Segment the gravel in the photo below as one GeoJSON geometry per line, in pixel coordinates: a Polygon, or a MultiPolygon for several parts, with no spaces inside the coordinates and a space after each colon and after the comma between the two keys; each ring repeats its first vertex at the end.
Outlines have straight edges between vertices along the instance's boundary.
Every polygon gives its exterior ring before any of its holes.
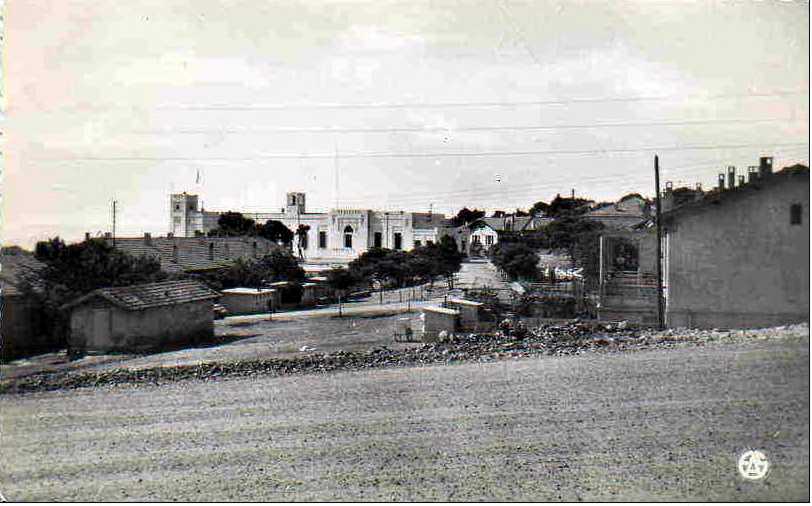
{"type": "Polygon", "coordinates": [[[560,356],[599,351],[626,351],[691,344],[700,345],[717,341],[736,341],[775,338],[809,338],[809,325],[804,324],[754,330],[706,330],[672,329],[662,331],[640,330],[626,323],[571,322],[562,324],[546,324],[529,329],[520,322],[504,320],[496,333],[457,335],[451,343],[428,343],[416,348],[393,350],[384,346],[362,351],[313,352],[307,355],[290,358],[269,358],[134,369],[125,368],[85,372],[58,371],[40,373],[4,381],[0,386],[0,393],[20,393],[103,386],[108,385],[157,384],[187,380],[217,381],[221,379],[259,375],[279,376],[284,375],[321,373],[393,367],[401,367],[468,362],[485,362],[544,355],[560,356]]]}

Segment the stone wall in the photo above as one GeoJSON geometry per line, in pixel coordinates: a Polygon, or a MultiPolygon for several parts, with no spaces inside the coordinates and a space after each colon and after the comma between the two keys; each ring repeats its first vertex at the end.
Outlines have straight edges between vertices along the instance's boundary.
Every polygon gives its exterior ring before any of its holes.
{"type": "Polygon", "coordinates": [[[74,309],[71,316],[71,347],[88,351],[98,351],[102,352],[117,351],[127,352],[159,350],[192,344],[212,338],[214,333],[212,300],[151,308],[139,311],[127,311],[102,300],[96,299],[74,309]],[[97,327],[102,326],[101,331],[97,327]]]}

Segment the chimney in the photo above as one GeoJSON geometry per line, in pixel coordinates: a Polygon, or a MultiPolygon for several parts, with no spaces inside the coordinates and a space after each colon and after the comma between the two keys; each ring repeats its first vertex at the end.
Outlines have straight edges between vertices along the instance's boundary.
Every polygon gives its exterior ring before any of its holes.
{"type": "Polygon", "coordinates": [[[772,157],[761,157],[760,160],[759,173],[762,178],[772,173],[772,169],[773,159],[772,157]]]}
{"type": "Polygon", "coordinates": [[[717,187],[719,191],[724,191],[725,187],[725,177],[724,173],[720,173],[719,175],[718,173],[718,187],[717,187]]]}
{"type": "Polygon", "coordinates": [[[144,244],[150,246],[148,245],[152,245],[151,234],[147,232],[145,232],[144,235],[144,244]]]}
{"type": "Polygon", "coordinates": [[[735,188],[736,178],[736,170],[735,166],[728,166],[727,172],[728,174],[728,189],[733,189],[735,188]]]}
{"type": "Polygon", "coordinates": [[[695,186],[695,188],[697,192],[701,192],[703,191],[702,187],[702,183],[701,182],[697,182],[695,186]]]}
{"type": "Polygon", "coordinates": [[[169,232],[168,234],[167,232],[167,238],[172,238],[174,237],[174,233],[173,232],[169,232]]]}
{"type": "Polygon", "coordinates": [[[749,166],[748,169],[748,174],[747,179],[748,183],[752,183],[754,181],[758,178],[758,167],[756,166],[749,166]]]}

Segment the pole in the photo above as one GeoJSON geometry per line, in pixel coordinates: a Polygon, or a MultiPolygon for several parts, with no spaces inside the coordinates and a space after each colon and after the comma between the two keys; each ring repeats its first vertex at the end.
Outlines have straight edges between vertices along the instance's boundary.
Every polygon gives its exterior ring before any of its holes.
{"type": "Polygon", "coordinates": [[[117,202],[113,199],[112,206],[112,243],[114,247],[115,245],[116,231],[116,208],[117,202]]]}
{"type": "Polygon", "coordinates": [[[657,245],[657,263],[656,267],[657,279],[657,297],[658,319],[658,328],[662,330],[665,326],[663,291],[662,266],[662,234],[661,211],[660,186],[659,169],[659,158],[655,154],[655,181],[656,215],[657,245]]]}

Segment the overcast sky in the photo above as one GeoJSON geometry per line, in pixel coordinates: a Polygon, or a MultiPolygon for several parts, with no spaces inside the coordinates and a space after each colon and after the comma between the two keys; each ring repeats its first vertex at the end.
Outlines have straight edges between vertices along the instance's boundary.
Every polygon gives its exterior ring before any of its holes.
{"type": "Polygon", "coordinates": [[[721,167],[735,164],[742,172],[762,155],[774,155],[777,167],[808,160],[808,2],[746,2],[404,1],[327,2],[191,0],[127,1],[7,0],[4,11],[4,124],[3,243],[25,244],[57,234],[69,239],[110,229],[110,201],[119,201],[118,234],[167,233],[169,192],[199,193],[207,209],[272,210],[281,207],[287,190],[306,191],[310,208],[347,207],[455,212],[459,207],[513,208],[571,192],[604,201],[632,192],[653,195],[653,155],[660,153],[664,181],[712,186],[721,167]]]}

